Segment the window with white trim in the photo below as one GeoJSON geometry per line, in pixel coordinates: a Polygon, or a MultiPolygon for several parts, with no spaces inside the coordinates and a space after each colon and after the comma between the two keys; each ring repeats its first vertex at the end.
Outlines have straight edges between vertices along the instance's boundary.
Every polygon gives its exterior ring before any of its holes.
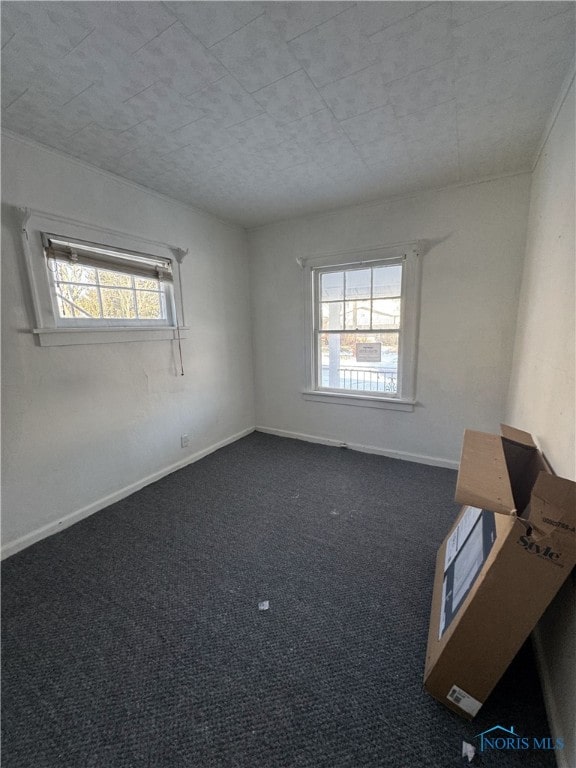
{"type": "Polygon", "coordinates": [[[170,259],[105,246],[44,232],[41,237],[46,258],[55,315],[58,327],[73,327],[130,326],[153,327],[173,325],[174,309],[172,282],[172,264],[170,259]]]}
{"type": "Polygon", "coordinates": [[[170,340],[180,343],[187,335],[181,279],[181,265],[188,251],[180,247],[39,210],[19,208],[23,254],[29,281],[33,325],[31,329],[40,346],[53,346],[122,342],[170,340]]]}
{"type": "Polygon", "coordinates": [[[395,248],[307,260],[306,265],[311,285],[311,306],[308,314],[311,330],[309,381],[304,395],[326,401],[363,404],[412,410],[415,396],[415,375],[419,290],[419,260],[417,248],[401,249],[395,248]]]}

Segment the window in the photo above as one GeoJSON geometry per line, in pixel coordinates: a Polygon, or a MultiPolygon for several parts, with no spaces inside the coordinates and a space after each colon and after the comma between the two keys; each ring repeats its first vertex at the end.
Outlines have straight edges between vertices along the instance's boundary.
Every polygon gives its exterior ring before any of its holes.
{"type": "Polygon", "coordinates": [[[58,327],[109,326],[167,326],[172,324],[173,313],[172,288],[172,265],[169,259],[121,250],[50,234],[42,233],[42,239],[48,268],[56,318],[58,327]]]}
{"type": "Polygon", "coordinates": [[[160,340],[179,340],[187,338],[180,278],[181,263],[187,253],[184,249],[138,236],[89,224],[78,220],[28,208],[20,208],[23,253],[30,283],[30,297],[34,315],[32,331],[41,346],[160,340]]]}
{"type": "Polygon", "coordinates": [[[311,296],[309,319],[311,331],[309,383],[304,395],[312,399],[412,410],[414,402],[414,384],[418,297],[419,259],[416,247],[400,251],[396,248],[364,253],[350,254],[306,261],[311,296]]]}

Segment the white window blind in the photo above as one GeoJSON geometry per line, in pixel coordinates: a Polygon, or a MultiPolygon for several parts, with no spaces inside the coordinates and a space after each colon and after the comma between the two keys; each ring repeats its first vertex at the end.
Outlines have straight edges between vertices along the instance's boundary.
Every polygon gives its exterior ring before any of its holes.
{"type": "Polygon", "coordinates": [[[75,239],[70,240],[53,234],[42,233],[42,239],[47,259],[65,260],[89,267],[102,267],[117,271],[144,277],[153,276],[159,279],[172,280],[172,263],[169,259],[141,253],[114,248],[110,248],[97,244],[75,239]]]}

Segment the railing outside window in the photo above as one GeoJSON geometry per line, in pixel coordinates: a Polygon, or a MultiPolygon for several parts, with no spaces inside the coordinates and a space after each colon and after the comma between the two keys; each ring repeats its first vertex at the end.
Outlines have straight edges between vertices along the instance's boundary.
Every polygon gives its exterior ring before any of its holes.
{"type": "MultiPolygon", "coordinates": [[[[352,390],[382,392],[393,393],[397,392],[397,370],[345,368],[339,368],[340,388],[352,390]]],[[[329,376],[329,367],[322,365],[322,372],[323,386],[328,386],[329,376]]]]}

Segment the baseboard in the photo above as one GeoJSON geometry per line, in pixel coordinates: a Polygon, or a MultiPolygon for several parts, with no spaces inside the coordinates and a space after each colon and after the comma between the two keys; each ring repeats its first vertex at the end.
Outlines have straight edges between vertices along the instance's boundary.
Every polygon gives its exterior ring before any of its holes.
{"type": "MultiPolygon", "coordinates": [[[[552,739],[562,738],[564,734],[560,733],[558,725],[560,721],[556,699],[550,671],[547,663],[541,638],[539,626],[536,626],[531,636],[535,653],[536,663],[542,688],[545,706],[549,722],[552,739]]],[[[554,754],[555,756],[558,768],[574,768],[569,761],[571,757],[562,750],[555,750],[554,754]]]]}
{"type": "Polygon", "coordinates": [[[349,449],[367,453],[385,456],[391,458],[447,468],[458,470],[459,462],[446,459],[424,455],[416,454],[373,446],[354,443],[347,443],[336,439],[277,429],[257,425],[254,431],[320,444],[339,447],[345,447],[349,449]]]}
{"type": "Polygon", "coordinates": [[[0,554],[2,560],[43,539],[60,531],[112,504],[123,499],[144,487],[176,471],[201,459],[217,450],[246,436],[254,431],[254,427],[249,427],[185,458],[145,477],[55,521],[41,527],[17,539],[2,546],[0,554]]]}
{"type": "Polygon", "coordinates": [[[458,462],[446,459],[353,443],[344,443],[340,440],[259,426],[241,431],[186,457],[180,461],[168,466],[90,504],[2,546],[0,552],[0,558],[4,559],[47,537],[64,529],[106,507],[126,497],[163,477],[199,460],[213,452],[255,431],[321,444],[339,447],[346,447],[353,450],[380,455],[402,460],[453,469],[458,469],[458,462]]]}

